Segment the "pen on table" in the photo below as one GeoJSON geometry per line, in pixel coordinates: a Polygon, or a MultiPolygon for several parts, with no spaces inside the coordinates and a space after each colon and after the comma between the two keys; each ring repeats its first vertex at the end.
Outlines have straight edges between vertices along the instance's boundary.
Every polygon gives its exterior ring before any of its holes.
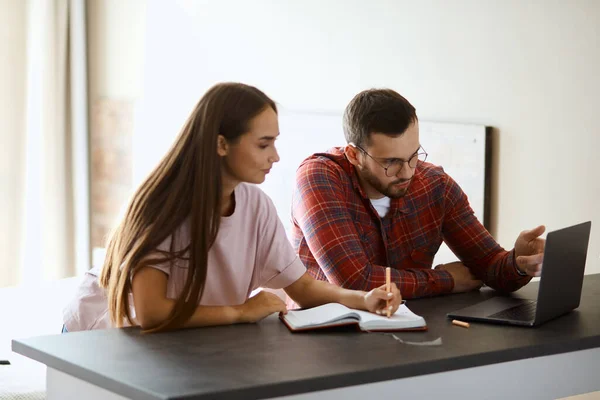
{"type": "Polygon", "coordinates": [[[465,328],[469,328],[470,326],[470,324],[469,323],[457,320],[452,320],[452,324],[458,326],[464,327],[465,328]]]}
{"type": "MultiPolygon", "coordinates": [[[[389,293],[391,292],[391,271],[390,267],[386,267],[386,292],[389,293]]],[[[387,300],[386,303],[386,309],[388,319],[391,316],[389,300],[387,300]]]]}

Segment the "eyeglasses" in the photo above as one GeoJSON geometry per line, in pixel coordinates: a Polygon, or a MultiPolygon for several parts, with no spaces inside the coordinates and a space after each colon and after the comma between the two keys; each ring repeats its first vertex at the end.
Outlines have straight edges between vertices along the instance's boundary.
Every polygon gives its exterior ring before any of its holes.
{"type": "Polygon", "coordinates": [[[393,177],[402,171],[405,164],[407,164],[411,169],[415,169],[419,161],[424,162],[426,161],[428,154],[421,145],[417,151],[408,161],[401,159],[394,159],[388,162],[387,166],[378,161],[365,150],[362,147],[349,143],[359,149],[368,156],[385,170],[385,175],[388,177],[393,177]]]}

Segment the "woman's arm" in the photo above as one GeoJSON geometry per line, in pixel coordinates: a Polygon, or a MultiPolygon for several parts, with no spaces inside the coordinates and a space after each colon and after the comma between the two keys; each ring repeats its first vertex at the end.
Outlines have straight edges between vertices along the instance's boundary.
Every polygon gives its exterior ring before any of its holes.
{"type": "Polygon", "coordinates": [[[284,289],[289,296],[299,305],[303,308],[308,308],[328,303],[339,303],[351,308],[380,313],[384,312],[389,299],[392,314],[396,311],[401,303],[402,299],[400,292],[394,283],[391,284],[391,295],[385,291],[385,285],[367,292],[346,289],[336,286],[324,281],[318,281],[313,278],[307,273],[306,273],[295,282],[284,289]]]}
{"type": "MultiPolygon", "coordinates": [[[[166,320],[177,301],[166,297],[168,276],[155,268],[145,267],[136,272],[133,278],[132,289],[137,321],[143,329],[151,329],[166,320]]],[[[258,293],[260,294],[248,300],[244,304],[229,306],[198,306],[189,320],[184,323],[183,328],[234,324],[238,323],[255,322],[273,313],[286,311],[285,303],[275,295],[271,293],[258,293]]]]}

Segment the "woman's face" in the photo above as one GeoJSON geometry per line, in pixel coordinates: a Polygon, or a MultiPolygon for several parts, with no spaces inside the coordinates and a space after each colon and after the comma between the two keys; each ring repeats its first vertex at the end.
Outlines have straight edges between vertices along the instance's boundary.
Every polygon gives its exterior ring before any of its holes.
{"type": "Polygon", "coordinates": [[[275,141],[279,134],[279,130],[277,114],[271,107],[268,107],[254,118],[249,125],[249,131],[241,136],[237,142],[233,143],[227,143],[224,147],[219,144],[219,153],[223,158],[224,176],[236,182],[246,182],[256,184],[262,183],[272,167],[274,163],[279,161],[279,157],[275,145],[275,141]]]}

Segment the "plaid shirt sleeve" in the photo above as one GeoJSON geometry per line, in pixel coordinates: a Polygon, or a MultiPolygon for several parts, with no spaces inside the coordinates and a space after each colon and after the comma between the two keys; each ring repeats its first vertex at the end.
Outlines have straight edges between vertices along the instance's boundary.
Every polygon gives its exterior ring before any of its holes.
{"type": "MultiPolygon", "coordinates": [[[[358,290],[371,290],[385,284],[385,266],[374,264],[367,257],[344,196],[346,184],[338,174],[321,162],[309,161],[300,166],[297,172],[293,206],[293,216],[302,231],[309,249],[330,283],[346,288],[358,290]]],[[[392,269],[392,281],[396,283],[404,298],[411,298],[436,295],[451,292],[454,285],[451,275],[446,271],[423,268],[392,269]]]]}
{"type": "Polygon", "coordinates": [[[517,290],[529,282],[532,277],[520,275],[516,267],[514,250],[508,252],[500,246],[475,216],[473,211],[469,204],[467,196],[453,179],[448,177],[449,181],[446,190],[446,199],[449,204],[449,209],[445,217],[442,231],[445,241],[452,250],[471,271],[479,279],[489,286],[499,291],[510,292],[517,290]]]}

